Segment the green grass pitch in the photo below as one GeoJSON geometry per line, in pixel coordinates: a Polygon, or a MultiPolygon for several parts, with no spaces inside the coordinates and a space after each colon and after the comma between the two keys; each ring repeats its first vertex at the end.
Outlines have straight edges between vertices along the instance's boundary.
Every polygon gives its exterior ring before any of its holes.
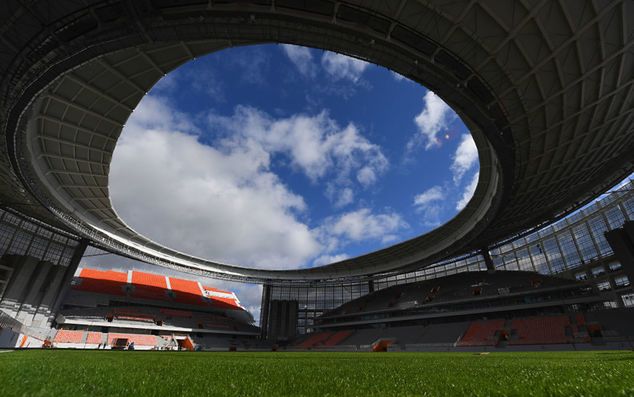
{"type": "Polygon", "coordinates": [[[0,396],[214,396],[247,396],[254,395],[277,396],[387,396],[398,395],[445,396],[634,396],[634,352],[569,352],[493,353],[486,355],[467,353],[222,353],[84,351],[54,350],[50,351],[19,351],[0,354],[0,396]]]}

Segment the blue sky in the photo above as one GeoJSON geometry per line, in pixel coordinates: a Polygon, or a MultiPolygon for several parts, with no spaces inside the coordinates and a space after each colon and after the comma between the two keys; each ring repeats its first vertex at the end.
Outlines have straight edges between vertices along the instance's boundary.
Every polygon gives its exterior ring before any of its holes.
{"type": "Polygon", "coordinates": [[[386,69],[332,52],[285,45],[261,45],[227,49],[189,62],[163,78],[141,102],[126,125],[114,154],[110,174],[110,191],[115,210],[130,226],[151,239],[191,254],[228,263],[262,268],[277,269],[317,266],[362,254],[423,234],[452,218],[466,203],[473,192],[478,174],[477,152],[468,131],[452,110],[427,89],[386,69]]]}

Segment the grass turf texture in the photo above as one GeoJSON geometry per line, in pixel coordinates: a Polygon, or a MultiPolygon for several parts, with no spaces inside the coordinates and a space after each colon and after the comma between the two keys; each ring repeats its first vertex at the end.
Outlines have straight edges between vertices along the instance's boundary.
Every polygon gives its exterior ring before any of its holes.
{"type": "Polygon", "coordinates": [[[486,355],[466,353],[215,353],[85,351],[54,350],[50,351],[19,351],[0,354],[0,396],[17,396],[230,396],[259,395],[324,396],[413,395],[442,396],[634,396],[634,352],[569,352],[493,353],[486,355]]]}

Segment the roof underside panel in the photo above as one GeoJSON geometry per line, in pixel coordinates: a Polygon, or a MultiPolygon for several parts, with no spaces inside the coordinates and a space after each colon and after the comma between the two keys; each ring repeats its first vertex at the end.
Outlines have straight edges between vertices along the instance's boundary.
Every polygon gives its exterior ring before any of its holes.
{"type": "Polygon", "coordinates": [[[349,277],[426,265],[443,257],[473,250],[573,210],[634,170],[634,2],[627,0],[601,1],[478,1],[456,0],[373,2],[345,1],[282,1],[222,2],[157,0],[125,6],[118,2],[95,0],[88,5],[62,0],[50,8],[45,0],[26,3],[10,1],[3,4],[0,49],[0,120],[10,139],[0,141],[0,201],[20,203],[29,215],[71,229],[117,251],[147,261],[241,279],[293,278],[306,279],[349,277]],[[270,272],[243,269],[174,252],[137,234],[118,218],[109,201],[108,174],[113,150],[128,116],[154,83],[175,67],[204,54],[232,46],[263,42],[287,42],[338,51],[384,65],[428,86],[457,110],[471,129],[479,149],[482,174],[473,200],[456,219],[434,232],[378,252],[316,269],[270,272]]]}

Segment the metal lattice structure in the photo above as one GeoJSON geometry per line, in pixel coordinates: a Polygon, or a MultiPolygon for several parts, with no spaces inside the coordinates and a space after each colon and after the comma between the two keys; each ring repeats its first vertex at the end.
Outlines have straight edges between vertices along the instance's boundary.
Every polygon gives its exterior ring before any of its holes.
{"type": "Polygon", "coordinates": [[[0,3],[0,120],[6,139],[0,143],[0,202],[9,203],[31,216],[91,239],[100,246],[137,259],[192,272],[240,280],[312,280],[360,278],[377,274],[418,269],[448,257],[486,247],[510,235],[551,220],[579,207],[634,170],[634,2],[627,0],[603,1],[506,0],[492,1],[397,1],[257,0],[249,1],[155,0],[125,1],[44,1],[10,0],[0,3]],[[108,167],[119,135],[130,113],[157,80],[184,62],[227,47],[267,42],[295,43],[344,53],[388,67],[432,89],[457,111],[474,136],[480,158],[480,179],[473,199],[461,213],[445,225],[425,235],[370,254],[313,269],[277,271],[247,269],[177,252],[147,239],[125,225],[112,208],[108,192],[108,167]]]}

